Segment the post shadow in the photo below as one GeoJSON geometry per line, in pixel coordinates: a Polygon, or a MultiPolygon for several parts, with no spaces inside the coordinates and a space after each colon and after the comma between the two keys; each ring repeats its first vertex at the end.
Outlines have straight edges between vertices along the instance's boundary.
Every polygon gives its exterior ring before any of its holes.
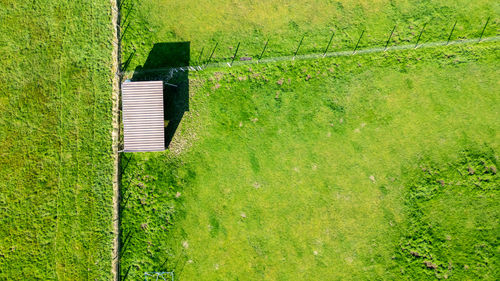
{"type": "Polygon", "coordinates": [[[164,81],[163,99],[164,103],[165,137],[165,148],[168,148],[182,119],[185,112],[189,110],[189,76],[188,69],[190,58],[190,42],[170,42],[166,43],[155,43],[143,66],[136,67],[131,81],[164,81]]]}

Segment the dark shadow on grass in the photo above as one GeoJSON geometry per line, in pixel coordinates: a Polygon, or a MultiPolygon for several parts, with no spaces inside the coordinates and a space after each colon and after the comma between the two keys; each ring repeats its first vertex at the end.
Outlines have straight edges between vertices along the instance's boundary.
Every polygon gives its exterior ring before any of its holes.
{"type": "MultiPolygon", "coordinates": [[[[149,53],[147,58],[143,65],[135,68],[131,81],[164,81],[163,93],[164,109],[165,131],[165,149],[169,147],[186,111],[189,111],[189,76],[188,69],[190,58],[190,42],[176,42],[172,43],[159,43],[155,44],[149,53]]],[[[179,260],[175,261],[170,260],[170,254],[168,250],[164,255],[157,256],[157,260],[153,259],[152,269],[156,271],[170,271],[175,269],[176,275],[182,273],[183,268],[179,260]]],[[[129,178],[127,182],[123,183],[121,192],[122,196],[121,205],[121,210],[126,210],[128,204],[134,200],[133,190],[128,190],[134,182],[132,181],[140,175],[136,174],[129,178]]],[[[133,227],[127,226],[128,231],[120,245],[122,250],[120,255],[129,255],[132,248],[133,248],[137,238],[133,237],[135,232],[129,232],[133,227]]],[[[125,275],[130,279],[137,280],[133,277],[143,278],[144,271],[137,268],[133,265],[121,273],[125,275]]],[[[122,174],[130,166],[136,164],[132,155],[123,162],[122,174]]],[[[128,57],[122,66],[122,69],[126,69],[129,65],[134,53],[128,57]]],[[[147,217],[152,214],[145,212],[141,214],[147,217]]]]}
{"type": "Polygon", "coordinates": [[[131,81],[158,81],[160,80],[164,82],[164,118],[166,122],[165,133],[165,147],[168,148],[176,132],[185,112],[189,110],[189,76],[188,69],[190,58],[190,42],[172,42],[168,43],[155,43],[143,66],[136,67],[131,81]]]}

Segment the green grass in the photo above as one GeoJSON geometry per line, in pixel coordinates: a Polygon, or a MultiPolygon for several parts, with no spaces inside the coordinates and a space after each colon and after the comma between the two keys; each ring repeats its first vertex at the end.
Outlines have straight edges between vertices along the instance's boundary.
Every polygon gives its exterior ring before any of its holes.
{"type": "Polygon", "coordinates": [[[110,14],[110,3],[106,1],[21,1],[8,0],[0,2],[1,33],[0,38],[0,280],[109,280],[111,276],[111,217],[112,210],[111,105],[111,44],[112,30],[110,14]]]}
{"type": "Polygon", "coordinates": [[[412,173],[412,181],[408,184],[409,190],[406,204],[409,210],[408,221],[405,232],[400,244],[400,252],[398,257],[403,265],[401,271],[415,279],[428,279],[433,275],[439,278],[453,277],[457,280],[494,280],[499,274],[500,261],[498,257],[499,233],[499,224],[498,197],[500,189],[500,178],[497,174],[498,157],[493,150],[486,147],[476,147],[472,146],[461,154],[456,162],[447,164],[423,162],[419,169],[412,173]],[[432,270],[422,269],[423,265],[427,268],[436,268],[432,270]]]}
{"type": "MultiPolygon", "coordinates": [[[[465,197],[460,195],[471,190],[470,181],[456,189],[448,188],[432,199],[421,204],[412,201],[411,187],[421,175],[416,172],[424,164],[451,167],[461,161],[461,152],[475,146],[488,151],[489,165],[497,165],[499,144],[498,112],[500,108],[496,43],[449,47],[308,61],[287,62],[208,70],[190,74],[190,110],[185,116],[168,152],[125,154],[123,161],[122,197],[126,199],[122,206],[122,229],[126,239],[122,261],[122,273],[129,269],[129,279],[138,279],[147,271],[176,270],[176,280],[311,280],[426,279],[433,276],[472,280],[478,277],[494,280],[498,265],[498,205],[494,204],[499,185],[494,185],[488,193],[472,192],[465,197]],[[424,237],[424,232],[411,233],[411,226],[436,225],[441,229],[431,236],[433,240],[411,245],[426,248],[425,243],[441,243],[428,251],[438,266],[436,270],[425,268],[424,259],[410,255],[401,247],[409,240],[424,237]],[[488,197],[484,202],[469,210],[479,196],[488,197]],[[477,236],[479,231],[483,237],[467,243],[465,237],[477,236]],[[443,235],[452,235],[451,243],[441,241],[443,235]],[[474,214],[465,222],[453,214],[461,216],[474,214]],[[474,250],[482,245],[488,249],[483,252],[474,250]],[[467,263],[471,270],[456,268],[467,263]],[[442,269],[449,262],[454,265],[448,270],[442,269]],[[481,218],[484,213],[493,220],[481,218]]],[[[445,181],[455,181],[458,173],[449,173],[445,181]]],[[[498,175],[491,179],[498,183],[498,175]]],[[[481,159],[470,159],[474,164],[481,159]]]]}
{"type": "Polygon", "coordinates": [[[329,51],[348,50],[353,49],[362,31],[367,30],[360,43],[359,48],[384,46],[394,25],[398,25],[390,44],[414,44],[424,24],[428,23],[420,41],[447,41],[455,19],[458,23],[451,39],[478,38],[487,18],[492,17],[483,36],[493,36],[498,34],[500,7],[499,1],[487,0],[478,1],[458,0],[434,0],[422,1],[400,0],[357,1],[351,0],[331,1],[309,0],[278,1],[274,0],[249,0],[231,1],[227,0],[195,1],[169,0],[145,1],[130,0],[124,2],[122,9],[123,47],[123,60],[134,54],[128,70],[134,70],[136,66],[143,64],[154,43],[163,42],[191,41],[191,64],[196,65],[207,60],[215,43],[220,42],[212,61],[228,61],[233,55],[239,41],[241,45],[237,57],[249,56],[255,59],[259,57],[267,39],[269,44],[264,57],[285,56],[292,55],[296,50],[300,39],[306,35],[298,54],[315,53],[322,53],[325,49],[333,31],[336,31],[329,51]],[[199,61],[200,55],[203,48],[203,53],[199,61]]]}
{"type": "MultiPolygon", "coordinates": [[[[461,46],[298,62],[289,62],[222,69],[215,68],[190,74],[190,107],[167,153],[125,154],[122,160],[122,274],[128,273],[129,280],[143,279],[144,271],[176,270],[176,280],[255,280],[416,279],[441,278],[494,280],[498,273],[498,177],[491,167],[498,167],[499,124],[498,42],[471,46],[461,46]]],[[[31,1],[1,0],[0,13],[0,280],[107,280],[111,279],[112,206],[111,105],[112,30],[109,1],[31,1]]],[[[436,0],[420,1],[263,1],[129,1],[123,1],[122,13],[124,61],[133,53],[129,71],[144,63],[154,43],[190,41],[190,64],[204,62],[215,42],[220,42],[213,61],[229,60],[238,42],[242,44],[238,56],[258,56],[265,41],[270,40],[265,57],[291,55],[302,35],[306,35],[299,54],[323,51],[332,31],[336,32],[330,51],[352,49],[361,31],[367,30],[359,48],[383,46],[392,26],[398,26],[390,44],[414,43],[421,27],[429,21],[421,42],[446,40],[454,20],[459,21],[452,39],[477,38],[487,18],[492,17],[483,37],[498,35],[500,5],[495,1],[436,0]]]]}

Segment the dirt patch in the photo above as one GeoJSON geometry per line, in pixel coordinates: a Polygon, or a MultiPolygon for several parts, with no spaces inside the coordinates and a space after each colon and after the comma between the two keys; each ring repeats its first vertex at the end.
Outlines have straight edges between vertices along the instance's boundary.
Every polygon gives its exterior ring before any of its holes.
{"type": "Polygon", "coordinates": [[[119,40],[120,18],[118,4],[120,0],[111,0],[111,7],[113,31],[113,43],[112,58],[112,101],[113,105],[112,112],[112,124],[113,128],[112,133],[112,154],[114,166],[112,179],[113,183],[113,195],[112,202],[113,206],[112,219],[113,234],[112,253],[112,268],[111,268],[113,280],[119,281],[120,277],[119,258],[119,174],[119,147],[120,125],[119,115],[120,93],[120,86],[121,78],[119,73],[120,59],[120,44],[119,40]]]}

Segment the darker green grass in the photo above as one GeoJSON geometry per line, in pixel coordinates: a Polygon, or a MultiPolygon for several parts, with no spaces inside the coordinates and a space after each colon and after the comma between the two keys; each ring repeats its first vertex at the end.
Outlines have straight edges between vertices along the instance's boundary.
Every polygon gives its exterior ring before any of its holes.
{"type": "Polygon", "coordinates": [[[111,30],[109,2],[83,1],[0,1],[0,61],[2,66],[0,72],[0,280],[109,280],[111,273],[112,160],[111,155],[111,30]]]}
{"type": "Polygon", "coordinates": [[[498,199],[500,183],[500,178],[497,173],[498,162],[497,155],[493,149],[486,147],[477,147],[473,145],[467,150],[461,153],[459,159],[454,163],[445,164],[422,161],[420,168],[410,174],[409,178],[407,200],[408,214],[407,223],[398,249],[397,258],[402,275],[413,280],[427,280],[432,277],[448,279],[450,277],[457,280],[494,280],[498,274],[499,263],[498,254],[499,237],[498,233],[500,212],[498,208],[498,199]]]}

